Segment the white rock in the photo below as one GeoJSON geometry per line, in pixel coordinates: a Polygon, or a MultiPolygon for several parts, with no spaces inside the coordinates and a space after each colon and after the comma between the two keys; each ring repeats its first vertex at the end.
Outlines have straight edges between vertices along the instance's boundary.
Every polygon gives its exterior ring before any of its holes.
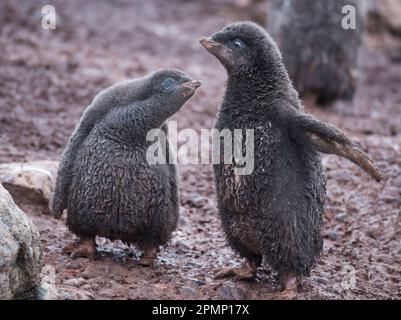
{"type": "Polygon", "coordinates": [[[41,281],[37,291],[37,299],[40,300],[59,300],[60,296],[56,286],[56,280],[55,269],[53,266],[47,265],[43,267],[41,274],[41,281]]]}
{"type": "Polygon", "coordinates": [[[42,256],[39,233],[36,228],[26,214],[17,207],[8,191],[0,184],[0,299],[11,299],[18,296],[22,296],[33,292],[39,283],[39,277],[42,267],[42,256]]]}
{"type": "Polygon", "coordinates": [[[38,162],[18,163],[10,163],[0,165],[0,182],[10,193],[17,204],[24,209],[24,205],[30,205],[43,206],[46,212],[48,211],[48,206],[53,190],[56,179],[58,167],[58,162],[52,161],[36,161],[38,162]]]}

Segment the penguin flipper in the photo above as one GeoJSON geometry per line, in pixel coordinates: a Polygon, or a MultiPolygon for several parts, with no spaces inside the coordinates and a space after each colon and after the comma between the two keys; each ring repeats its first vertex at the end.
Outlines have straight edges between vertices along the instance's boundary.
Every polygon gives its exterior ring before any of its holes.
{"type": "Polygon", "coordinates": [[[72,179],[72,171],[74,162],[76,157],[76,153],[80,146],[87,136],[82,134],[78,127],[72,136],[69,141],[66,148],[62,154],[59,166],[56,184],[52,198],[50,202],[50,210],[52,214],[55,218],[60,218],[64,210],[67,206],[67,201],[69,197],[69,187],[71,183],[72,179]]]}
{"type": "Polygon", "coordinates": [[[77,152],[80,148],[95,126],[97,122],[105,117],[109,109],[105,103],[100,104],[98,103],[93,103],[87,108],[69,140],[66,147],[61,156],[57,179],[53,195],[50,204],[50,211],[55,218],[60,218],[63,212],[63,210],[67,208],[67,202],[69,198],[69,188],[71,184],[73,168],[77,152]]]}
{"type": "Polygon", "coordinates": [[[371,177],[378,182],[382,180],[383,176],[379,169],[376,165],[363,150],[360,149],[355,143],[348,139],[344,133],[332,125],[319,120],[310,115],[295,111],[296,115],[291,121],[293,125],[307,134],[312,145],[316,151],[328,154],[333,154],[347,159],[360,167],[371,177]]]}

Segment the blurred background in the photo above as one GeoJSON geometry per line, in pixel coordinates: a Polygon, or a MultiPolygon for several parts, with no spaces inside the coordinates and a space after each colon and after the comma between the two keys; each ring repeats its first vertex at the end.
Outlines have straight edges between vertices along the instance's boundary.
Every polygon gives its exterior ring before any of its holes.
{"type": "MultiPolygon", "coordinates": [[[[167,67],[181,68],[196,78],[205,79],[203,91],[180,113],[187,121],[182,124],[194,127],[210,127],[224,88],[225,73],[222,67],[199,46],[197,40],[200,36],[211,34],[230,22],[238,20],[253,20],[264,26],[268,25],[268,18],[273,0],[211,0],[201,1],[167,0],[136,1],[122,0],[79,1],[51,1],[57,12],[56,30],[43,30],[41,8],[49,3],[45,1],[16,1],[0,0],[0,120],[2,125],[0,156],[3,161],[53,157],[63,149],[68,137],[84,109],[97,92],[115,82],[127,78],[141,76],[155,69],[167,67]]],[[[366,131],[378,130],[381,134],[393,134],[399,132],[400,124],[396,116],[400,102],[399,94],[401,54],[401,6],[398,0],[365,0],[368,10],[363,42],[360,52],[360,83],[354,104],[334,107],[339,113],[350,113],[360,117],[358,123],[353,122],[350,129],[360,126],[366,131]]],[[[348,45],[344,40],[344,48],[348,45]]]]}
{"type": "MultiPolygon", "coordinates": [[[[222,66],[198,44],[199,37],[213,33],[235,20],[253,20],[266,28],[269,24],[268,17],[272,14],[273,0],[207,0],[203,1],[171,0],[96,0],[82,1],[0,0],[0,163],[21,162],[40,160],[57,160],[82,113],[97,92],[120,80],[142,76],[156,69],[170,67],[182,69],[194,78],[204,80],[203,88],[174,116],[180,128],[211,128],[225,88],[226,73],[222,66]],[[56,29],[43,30],[41,7],[51,4],[57,9],[56,29]]],[[[323,157],[329,181],[323,262],[316,267],[306,287],[305,298],[401,298],[401,211],[401,26],[401,0],[365,0],[363,10],[364,29],[359,30],[362,44],[358,45],[357,83],[353,100],[334,99],[329,105],[321,106],[305,95],[305,109],[321,119],[333,123],[346,132],[364,148],[378,164],[386,176],[383,184],[375,184],[357,168],[346,161],[328,156],[323,157]],[[343,265],[350,265],[356,270],[357,286],[350,291],[341,287],[343,265]]],[[[127,262],[121,256],[110,252],[125,253],[123,245],[103,241],[106,257],[103,262],[79,261],[74,265],[67,256],[61,254],[63,246],[74,238],[61,223],[43,214],[46,210],[25,203],[25,208],[39,228],[45,250],[45,263],[57,267],[57,285],[74,298],[275,298],[269,269],[255,284],[215,284],[212,279],[213,270],[228,263],[235,264],[240,262],[226,245],[217,215],[211,166],[180,166],[182,219],[171,245],[164,253],[160,275],[144,270],[121,270],[121,264],[127,262]],[[86,278],[80,282],[69,280],[80,278],[86,271],[86,278]]]]}

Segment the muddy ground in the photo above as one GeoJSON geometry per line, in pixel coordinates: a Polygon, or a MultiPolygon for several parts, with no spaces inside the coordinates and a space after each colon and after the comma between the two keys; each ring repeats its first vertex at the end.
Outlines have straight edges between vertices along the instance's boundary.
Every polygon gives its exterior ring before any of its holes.
{"type": "MultiPolygon", "coordinates": [[[[40,8],[50,1],[1,1],[0,5],[0,162],[52,159],[57,160],[82,112],[97,92],[119,80],[143,75],[157,68],[174,67],[182,69],[195,78],[204,79],[204,85],[195,96],[175,117],[180,128],[210,128],[222,97],[226,76],[223,67],[196,42],[200,36],[210,34],[232,20],[252,18],[249,13],[234,7],[227,1],[198,1],[170,0],[133,1],[123,0],[82,1],[52,1],[58,13],[57,30],[42,31],[40,8]]],[[[344,160],[329,156],[323,157],[328,179],[328,197],[325,216],[324,251],[321,261],[303,283],[303,292],[298,295],[302,299],[360,299],[365,298],[394,299],[401,298],[401,171],[401,40],[382,34],[366,34],[361,57],[361,75],[359,88],[353,104],[339,103],[329,109],[321,109],[307,102],[307,110],[322,119],[336,124],[362,145],[373,157],[385,174],[385,181],[379,184],[372,181],[360,169],[344,160]]],[[[41,233],[46,265],[55,266],[56,283],[64,298],[79,299],[279,299],[278,284],[268,267],[260,268],[257,280],[251,283],[235,283],[229,280],[213,280],[214,272],[221,267],[240,264],[241,260],[227,247],[218,219],[211,166],[180,166],[182,211],[179,226],[169,246],[162,249],[155,270],[137,266],[139,252],[120,243],[98,239],[101,256],[96,262],[83,259],[73,260],[62,252],[63,247],[76,239],[66,228],[63,222],[32,209],[28,212],[41,233]]]]}

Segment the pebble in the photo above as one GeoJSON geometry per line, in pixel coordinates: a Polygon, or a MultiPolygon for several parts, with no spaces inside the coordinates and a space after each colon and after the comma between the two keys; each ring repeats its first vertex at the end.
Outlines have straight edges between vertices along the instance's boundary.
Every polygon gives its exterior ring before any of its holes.
{"type": "Polygon", "coordinates": [[[196,291],[192,288],[187,286],[183,286],[180,290],[180,293],[185,296],[189,296],[194,297],[198,295],[196,291]]]}
{"type": "Polygon", "coordinates": [[[77,261],[72,261],[66,265],[66,269],[74,270],[78,270],[81,269],[82,265],[77,261]]]}
{"type": "Polygon", "coordinates": [[[77,278],[65,279],[63,280],[63,284],[66,285],[70,286],[79,287],[87,283],[85,279],[80,277],[81,278],[77,278]]]}
{"type": "Polygon", "coordinates": [[[324,284],[324,285],[328,283],[328,280],[324,278],[320,277],[319,276],[316,280],[318,283],[323,284],[324,284]]]}
{"type": "Polygon", "coordinates": [[[206,285],[206,282],[202,280],[194,278],[190,278],[192,279],[189,279],[191,284],[192,284],[198,287],[205,285],[206,285]]]}
{"type": "Polygon", "coordinates": [[[232,282],[225,282],[220,286],[219,290],[223,297],[223,299],[232,300],[241,300],[246,299],[248,293],[246,289],[239,287],[239,285],[232,282]]]}
{"type": "Polygon", "coordinates": [[[185,253],[189,251],[190,251],[190,247],[183,241],[179,239],[178,238],[175,242],[175,246],[177,249],[176,253],[177,252],[179,254],[185,253]]]}
{"type": "Polygon", "coordinates": [[[339,239],[339,234],[334,230],[330,230],[328,234],[328,238],[332,240],[332,241],[336,241],[336,243],[339,239]]]}
{"type": "Polygon", "coordinates": [[[381,233],[381,231],[379,227],[373,227],[369,228],[366,232],[367,236],[371,237],[371,238],[375,239],[379,238],[379,237],[381,233]]]}

